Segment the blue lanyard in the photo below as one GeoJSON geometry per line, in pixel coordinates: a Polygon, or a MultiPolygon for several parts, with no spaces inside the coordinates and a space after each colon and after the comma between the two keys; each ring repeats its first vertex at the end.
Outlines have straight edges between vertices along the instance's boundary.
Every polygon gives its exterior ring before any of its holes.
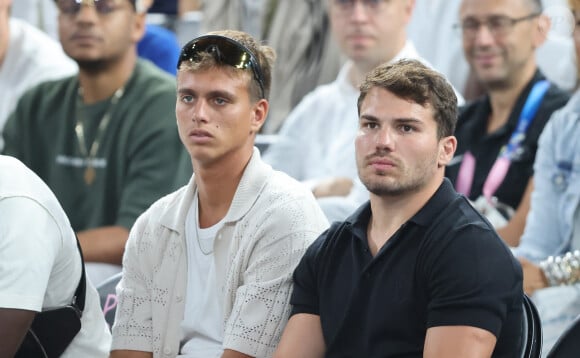
{"type": "MultiPolygon", "coordinates": [[[[525,138],[527,130],[534,118],[545,94],[551,84],[546,80],[542,80],[535,83],[527,98],[519,117],[518,123],[507,144],[503,146],[498,157],[489,172],[483,187],[483,194],[490,200],[505,178],[509,169],[513,153],[518,149],[525,138]]],[[[458,192],[468,196],[470,195],[476,163],[476,160],[470,152],[466,150],[459,171],[456,184],[456,188],[458,192]]]]}
{"type": "Polygon", "coordinates": [[[542,80],[535,83],[528,96],[520,115],[516,128],[512,134],[508,143],[502,149],[500,153],[500,157],[507,157],[508,159],[512,159],[512,155],[519,147],[526,136],[526,131],[533,120],[536,113],[545,94],[550,86],[550,83],[546,80],[542,80]]]}

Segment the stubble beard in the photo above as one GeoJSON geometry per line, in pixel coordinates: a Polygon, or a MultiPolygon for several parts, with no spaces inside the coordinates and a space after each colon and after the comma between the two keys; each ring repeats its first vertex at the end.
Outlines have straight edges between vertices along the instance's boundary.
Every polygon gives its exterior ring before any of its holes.
{"type": "Polygon", "coordinates": [[[436,167],[437,163],[436,156],[425,160],[415,170],[411,171],[402,166],[398,166],[399,170],[399,177],[394,177],[385,172],[377,172],[365,175],[359,168],[359,176],[361,181],[370,193],[382,197],[394,197],[419,191],[427,185],[434,175],[434,171],[432,168],[436,167]]]}
{"type": "Polygon", "coordinates": [[[103,59],[91,60],[79,60],[77,59],[76,61],[80,69],[89,73],[100,73],[105,71],[109,68],[110,62],[103,59]]]}

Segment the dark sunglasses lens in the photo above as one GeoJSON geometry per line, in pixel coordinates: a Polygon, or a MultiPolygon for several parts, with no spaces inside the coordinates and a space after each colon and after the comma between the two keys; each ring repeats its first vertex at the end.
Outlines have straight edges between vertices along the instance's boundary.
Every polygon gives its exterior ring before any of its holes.
{"type": "Polygon", "coordinates": [[[210,53],[218,62],[240,69],[251,69],[259,85],[262,92],[262,98],[264,95],[264,82],[261,70],[256,60],[249,50],[235,41],[224,37],[214,36],[209,36],[192,40],[190,43],[186,44],[182,50],[177,66],[178,71],[182,62],[187,61],[195,62],[199,60],[199,53],[210,53]]]}
{"type": "Polygon", "coordinates": [[[238,68],[248,68],[251,64],[251,60],[252,56],[243,49],[234,44],[222,39],[209,38],[199,40],[187,45],[182,52],[178,65],[178,69],[181,63],[186,60],[192,61],[196,61],[200,53],[211,53],[219,62],[238,68]]]}

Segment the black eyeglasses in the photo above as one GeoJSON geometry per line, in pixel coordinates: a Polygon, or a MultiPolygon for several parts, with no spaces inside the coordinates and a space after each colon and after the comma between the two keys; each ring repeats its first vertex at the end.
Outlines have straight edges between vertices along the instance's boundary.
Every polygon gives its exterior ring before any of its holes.
{"type": "Polygon", "coordinates": [[[178,71],[180,66],[184,61],[195,62],[199,61],[199,53],[207,53],[212,55],[216,61],[240,69],[244,69],[251,68],[255,79],[257,81],[261,91],[261,98],[265,98],[264,85],[264,78],[262,70],[254,54],[246,47],[242,44],[234,40],[224,36],[216,35],[205,35],[194,39],[189,42],[182,48],[177,65],[178,71]]]}
{"type": "Polygon", "coordinates": [[[460,24],[456,24],[454,27],[460,30],[463,37],[470,39],[475,38],[481,26],[486,25],[492,35],[500,37],[508,34],[517,23],[524,21],[530,20],[541,15],[538,13],[533,13],[519,18],[512,18],[508,16],[502,15],[491,16],[486,19],[481,21],[475,18],[470,17],[463,20],[460,24]]]}
{"type": "MultiPolygon", "coordinates": [[[[83,4],[84,5],[90,6],[94,7],[98,14],[108,14],[118,9],[122,3],[127,0],[56,0],[57,6],[60,11],[64,14],[71,15],[77,14],[80,10],[83,4]]],[[[135,0],[128,1],[135,7],[135,0]]]]}

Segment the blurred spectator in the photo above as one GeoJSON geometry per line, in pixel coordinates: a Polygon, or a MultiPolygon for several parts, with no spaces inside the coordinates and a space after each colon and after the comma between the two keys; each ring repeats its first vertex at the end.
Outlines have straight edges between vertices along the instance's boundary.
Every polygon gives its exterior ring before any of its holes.
{"type": "Polygon", "coordinates": [[[341,65],[344,61],[336,44],[331,38],[330,28],[327,10],[328,1],[297,0],[293,1],[265,0],[217,0],[204,2],[202,27],[204,32],[226,28],[244,30],[263,40],[275,49],[279,57],[273,73],[271,108],[268,119],[262,129],[262,133],[271,134],[278,132],[289,113],[305,95],[319,85],[331,82],[337,75],[341,65]]]}
{"type": "Polygon", "coordinates": [[[448,165],[446,173],[460,193],[466,195],[495,226],[504,240],[511,246],[516,246],[522,232],[529,207],[530,180],[532,176],[538,137],[553,111],[563,106],[569,98],[568,94],[547,81],[536,65],[535,50],[543,44],[546,38],[549,21],[542,13],[540,0],[496,0],[492,2],[476,0],[463,0],[460,9],[460,17],[464,54],[473,71],[486,90],[486,95],[464,107],[460,114],[455,134],[458,140],[458,147],[453,161],[448,165]]]}
{"type": "Polygon", "coordinates": [[[12,0],[0,0],[0,93],[3,93],[0,97],[0,152],[4,145],[2,134],[5,123],[9,115],[14,109],[19,98],[24,92],[37,84],[50,79],[55,79],[68,76],[77,72],[77,66],[69,57],[65,55],[60,44],[52,39],[42,32],[31,25],[18,19],[10,18],[12,0]]]}
{"type": "MultiPolygon", "coordinates": [[[[446,75],[454,86],[461,91],[467,99],[473,99],[484,90],[478,82],[476,76],[470,76],[470,68],[462,52],[460,31],[454,28],[458,21],[459,6],[462,0],[416,0],[416,7],[408,28],[409,38],[413,40],[419,52],[436,68],[446,75]]],[[[552,27],[544,44],[536,50],[536,59],[539,67],[548,79],[552,81],[564,90],[572,90],[575,84],[574,78],[568,75],[575,70],[575,58],[572,40],[569,35],[572,25],[562,10],[566,10],[566,0],[541,0],[546,14],[551,17],[552,27]]]]}
{"type": "Polygon", "coordinates": [[[148,62],[138,59],[136,45],[145,30],[145,13],[136,11],[143,8],[132,0],[117,1],[111,9],[109,2],[99,2],[89,5],[72,0],[58,0],[60,38],[65,52],[79,64],[79,75],[61,80],[44,83],[25,94],[7,123],[5,133],[5,153],[19,158],[42,178],[56,194],[79,237],[87,262],[87,273],[96,284],[120,270],[122,256],[129,231],[135,220],[151,203],[174,188],[173,174],[177,167],[176,159],[184,151],[178,140],[174,110],[175,100],[175,79],[148,62]]]}
{"type": "MultiPolygon", "coordinates": [[[[580,142],[580,90],[577,89],[573,96],[564,108],[554,113],[541,135],[536,160],[534,166],[535,171],[530,211],[523,236],[518,247],[514,249],[514,254],[520,257],[524,274],[524,290],[531,295],[539,311],[543,332],[543,357],[549,351],[560,335],[580,313],[580,142]]],[[[570,0],[576,24],[580,24],[580,0],[570,0]]],[[[577,55],[580,55],[580,27],[576,26],[574,32],[574,40],[577,55]]]]}

